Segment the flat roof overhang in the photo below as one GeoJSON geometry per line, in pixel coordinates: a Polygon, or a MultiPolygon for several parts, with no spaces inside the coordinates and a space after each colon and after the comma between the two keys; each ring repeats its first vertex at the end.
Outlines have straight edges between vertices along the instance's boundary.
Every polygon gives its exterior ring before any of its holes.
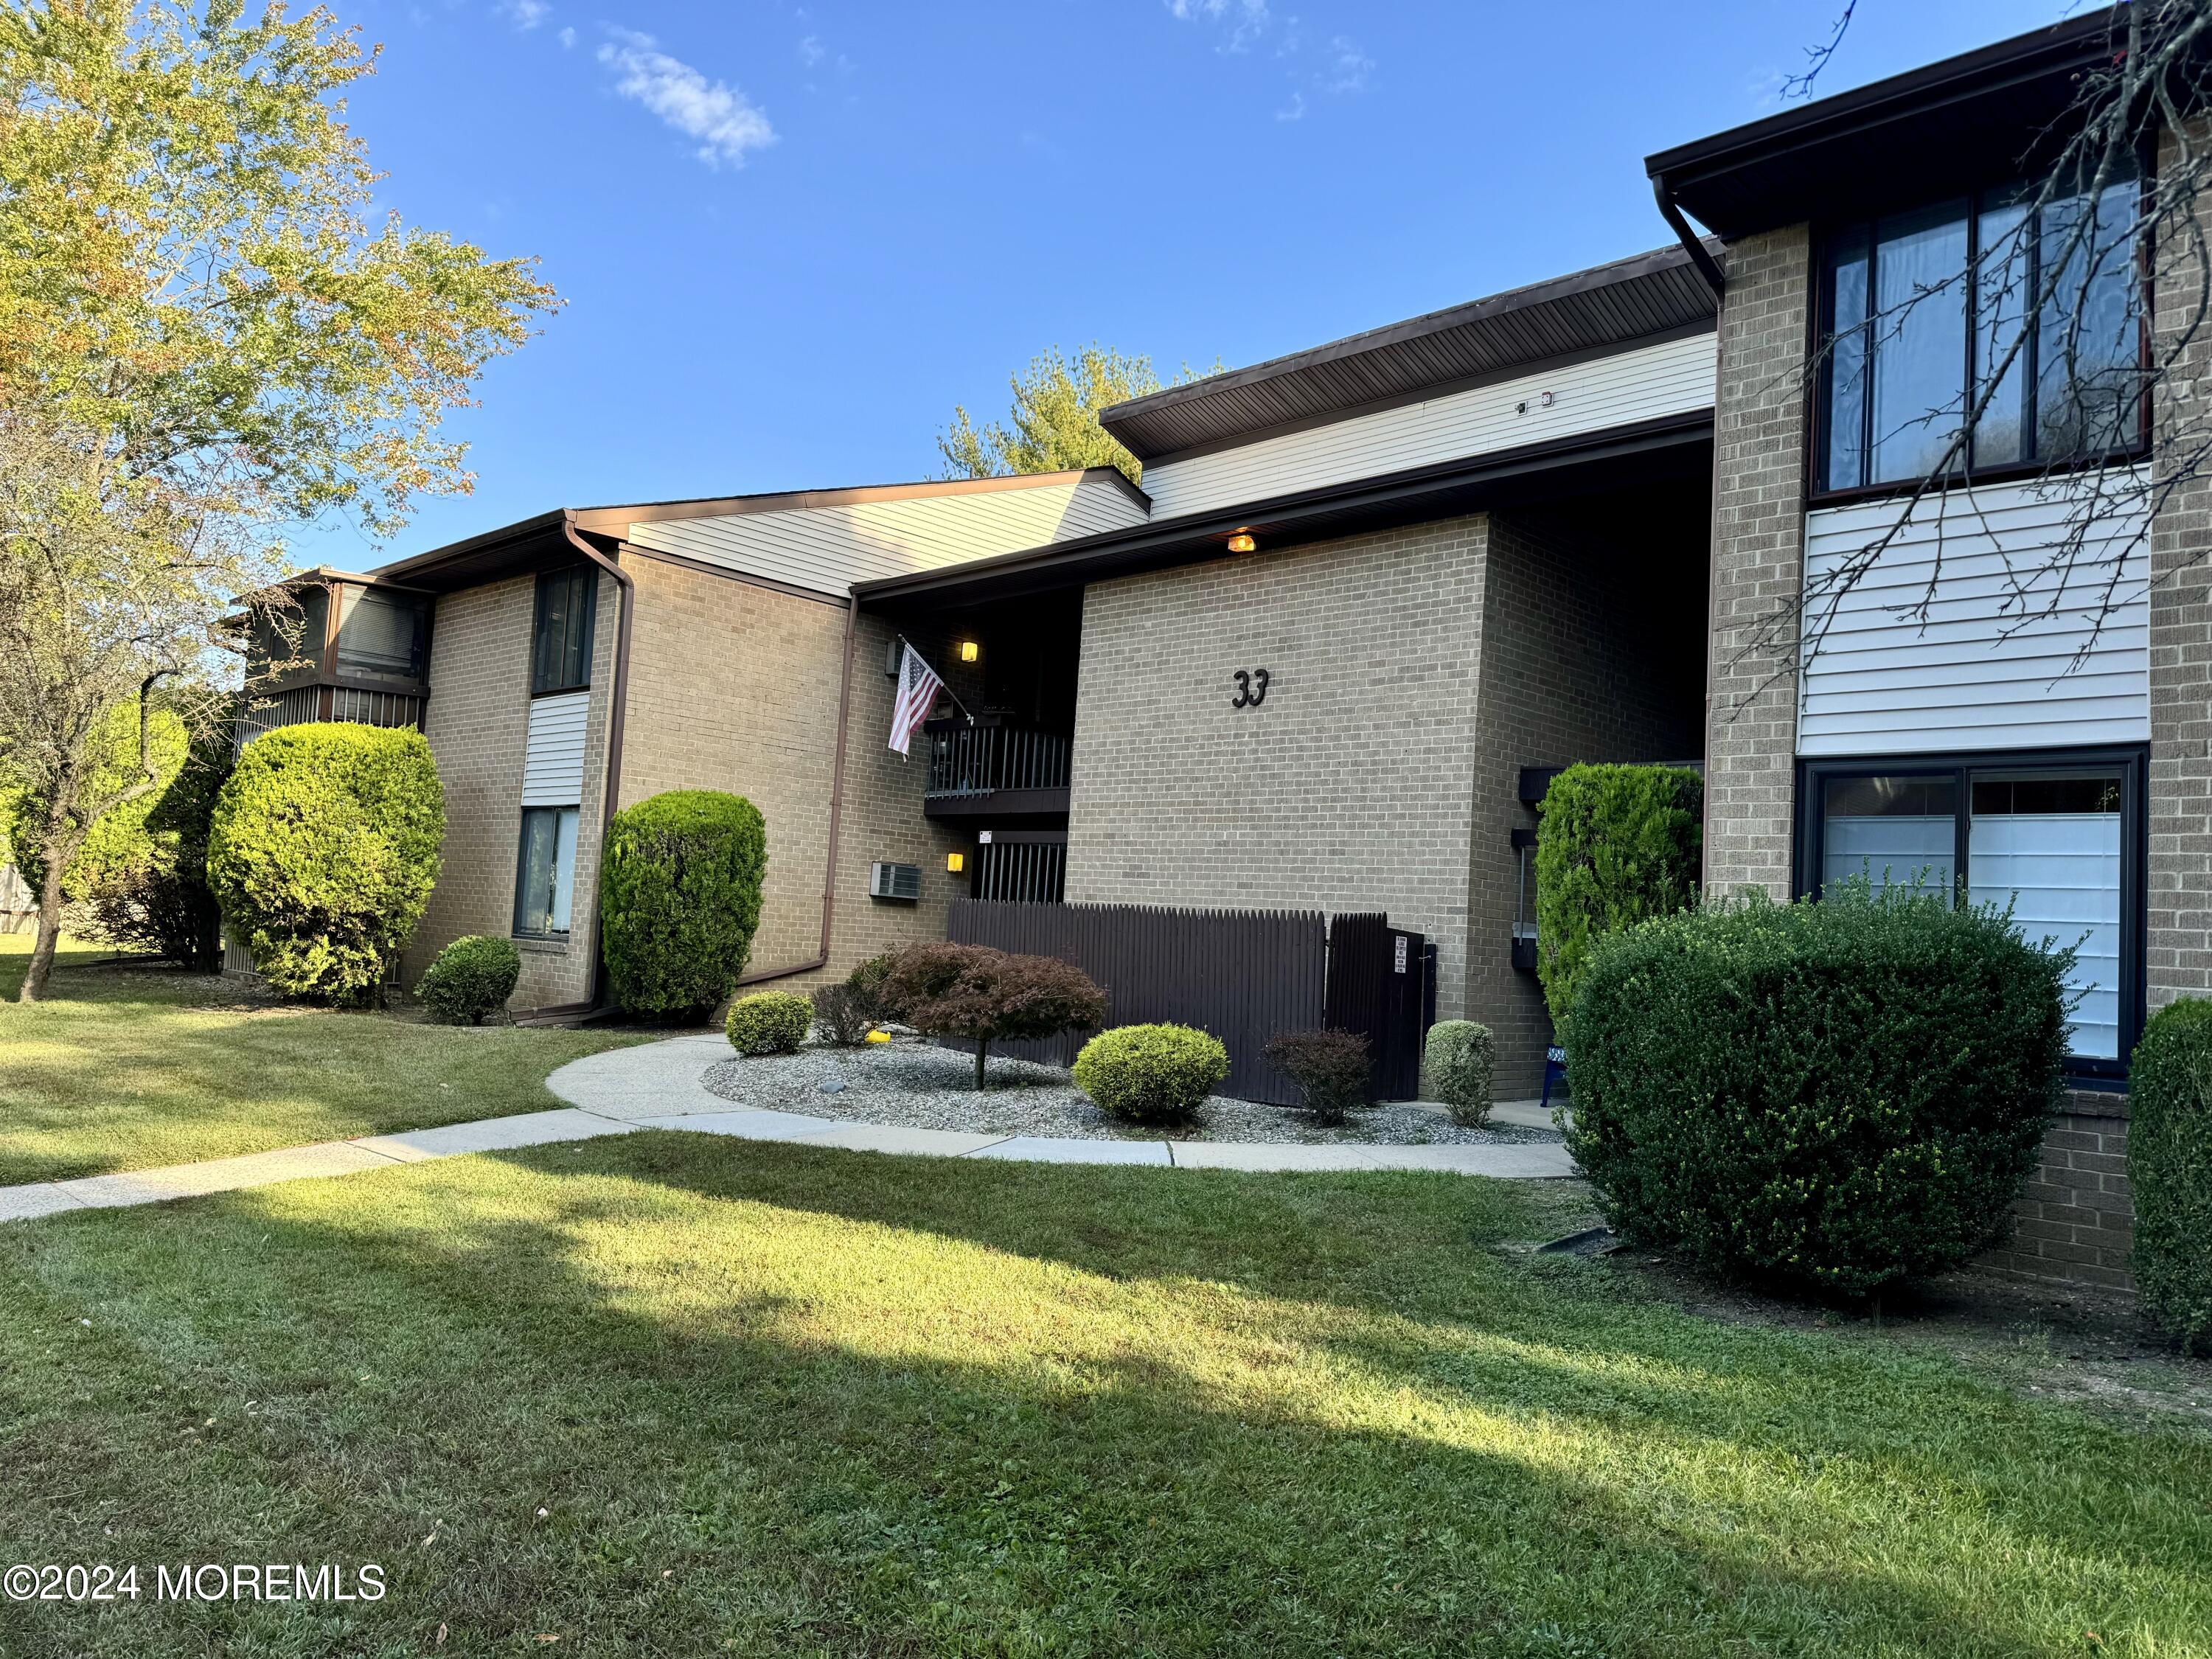
{"type": "Polygon", "coordinates": [[[1422,396],[1713,328],[1717,319],[1714,296],[1681,246],[1668,246],[1437,311],[1124,402],[1101,412],[1107,431],[1146,463],[1166,459],[1393,405],[1422,396]]]}
{"type": "Polygon", "coordinates": [[[1078,586],[1103,580],[1227,557],[1230,535],[1249,532],[1264,551],[1503,507],[1533,504],[1686,478],[1710,478],[1713,412],[1704,410],[1137,527],[854,586],[854,600],[862,610],[896,609],[910,604],[964,606],[1078,586]]]}
{"type": "Polygon", "coordinates": [[[1899,205],[1901,192],[1929,200],[2020,174],[2054,146],[2053,130],[2076,95],[2081,72],[2109,62],[2126,40],[2127,6],[2107,8],[1646,157],[1647,172],[1662,194],[1725,240],[1811,219],[1858,219],[1899,205]]]}

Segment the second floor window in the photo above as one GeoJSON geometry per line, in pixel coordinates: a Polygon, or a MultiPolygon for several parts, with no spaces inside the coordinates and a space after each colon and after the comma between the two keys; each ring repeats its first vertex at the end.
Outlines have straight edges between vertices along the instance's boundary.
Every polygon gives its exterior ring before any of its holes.
{"type": "Polygon", "coordinates": [[[590,684],[596,592],[596,568],[583,564],[539,574],[537,584],[532,664],[532,695],[584,689],[590,684]]]}
{"type": "Polygon", "coordinates": [[[1820,295],[1827,356],[1821,376],[1819,487],[1830,491],[1916,482],[1942,466],[1968,415],[1989,391],[1985,409],[1949,470],[1968,473],[2048,464],[2136,449],[2142,442],[2143,315],[2136,236],[2141,184],[2133,178],[2035,207],[2033,191],[1990,191],[1844,228],[1826,240],[1820,295]]]}

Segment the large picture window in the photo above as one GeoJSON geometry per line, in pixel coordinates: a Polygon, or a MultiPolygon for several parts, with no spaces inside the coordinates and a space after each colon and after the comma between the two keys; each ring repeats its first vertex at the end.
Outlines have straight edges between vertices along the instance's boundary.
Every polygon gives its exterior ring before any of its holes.
{"type": "Polygon", "coordinates": [[[590,684],[596,595],[596,568],[586,564],[541,574],[538,580],[532,641],[532,690],[533,696],[580,690],[590,684]]]}
{"type": "Polygon", "coordinates": [[[571,898],[579,811],[578,807],[526,808],[522,816],[514,933],[526,938],[566,939],[570,930],[571,898]]]}
{"type": "Polygon", "coordinates": [[[1995,388],[1954,470],[1972,475],[2136,449],[2143,442],[2143,305],[2135,242],[2141,184],[2132,178],[2033,209],[2017,188],[1962,198],[1837,230],[1824,240],[1821,300],[1825,344],[1816,459],[1819,487],[1831,492],[1916,481],[1936,470],[1985,390],[1995,388]]]}
{"type": "Polygon", "coordinates": [[[1807,819],[1802,880],[1816,895],[1847,878],[1863,876],[1876,888],[1912,884],[1977,905],[2008,906],[2022,936],[2074,948],[2070,1051],[2087,1071],[2116,1071],[2139,1030],[2141,989],[2141,757],[2138,751],[2062,756],[1809,764],[1803,795],[1807,819]]]}

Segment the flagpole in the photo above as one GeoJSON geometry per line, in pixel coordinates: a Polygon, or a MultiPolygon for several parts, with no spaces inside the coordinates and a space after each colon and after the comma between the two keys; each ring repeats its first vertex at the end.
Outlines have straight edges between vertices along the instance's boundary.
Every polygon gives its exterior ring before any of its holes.
{"type": "MultiPolygon", "coordinates": [[[[940,687],[971,726],[976,723],[975,716],[969,711],[942,676],[932,667],[930,671],[938,679],[940,687]]],[[[921,660],[926,667],[929,667],[926,659],[904,635],[900,634],[896,636],[903,648],[915,651],[916,657],[921,660]]]]}

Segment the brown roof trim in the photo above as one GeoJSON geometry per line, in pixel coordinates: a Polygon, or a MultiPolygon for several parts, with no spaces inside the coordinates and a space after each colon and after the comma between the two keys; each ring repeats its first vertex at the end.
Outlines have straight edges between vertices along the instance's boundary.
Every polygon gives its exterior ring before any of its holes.
{"type": "Polygon", "coordinates": [[[867,609],[912,600],[966,603],[1083,585],[1093,580],[1228,556],[1225,543],[1231,533],[1249,530],[1263,547],[1310,544],[1389,525],[1425,521],[1478,510],[1504,496],[1529,499],[1618,482],[1622,465],[1686,477],[1684,456],[1692,456],[1688,470],[1702,477],[1708,470],[1713,412],[1708,408],[1486,454],[1079,538],[1012,554],[854,586],[855,605],[867,609]]]}
{"type": "Polygon", "coordinates": [[[2115,30],[2124,32],[2127,7],[2107,7],[1650,155],[1645,168],[1664,193],[1726,240],[1860,206],[1860,198],[1900,195],[1932,196],[2016,168],[2048,124],[2070,103],[2078,72],[2110,58],[2115,30]]]}
{"type": "Polygon", "coordinates": [[[1711,326],[1715,301],[1682,246],[1672,245],[1396,323],[1115,405],[1100,416],[1107,429],[1144,459],[1152,460],[1271,434],[1293,422],[1317,422],[1495,373],[1502,376],[1577,352],[1625,350],[1696,322],[1711,326]]]}
{"type": "Polygon", "coordinates": [[[618,535],[631,524],[781,511],[803,510],[878,501],[994,493],[1058,484],[1108,481],[1119,487],[1137,505],[1149,512],[1150,498],[1117,468],[1103,466],[1047,473],[1009,475],[983,478],[920,481],[887,484],[812,489],[577,509],[574,519],[580,528],[618,535]]]}
{"type": "Polygon", "coordinates": [[[1390,410],[1544,373],[1716,331],[1718,317],[1711,314],[1626,343],[1591,346],[1387,396],[1365,404],[1295,419],[1150,458],[1148,465],[1164,465],[1241,447],[1273,438],[1387,411],[1390,410]]]}

